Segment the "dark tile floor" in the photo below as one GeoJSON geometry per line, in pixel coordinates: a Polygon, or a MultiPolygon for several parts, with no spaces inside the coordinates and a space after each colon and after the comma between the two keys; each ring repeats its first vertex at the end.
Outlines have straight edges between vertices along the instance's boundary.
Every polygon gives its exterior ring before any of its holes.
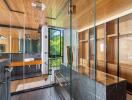
{"type": "MultiPolygon", "coordinates": [[[[54,87],[50,88],[48,88],[34,91],[21,94],[12,96],[11,99],[12,100],[60,100],[56,92],[54,87]]],[[[127,94],[127,100],[132,100],[132,95],[127,94]]]]}
{"type": "Polygon", "coordinates": [[[11,99],[12,100],[60,100],[55,90],[56,89],[52,87],[52,88],[43,89],[34,91],[21,94],[12,96],[11,99]]]}

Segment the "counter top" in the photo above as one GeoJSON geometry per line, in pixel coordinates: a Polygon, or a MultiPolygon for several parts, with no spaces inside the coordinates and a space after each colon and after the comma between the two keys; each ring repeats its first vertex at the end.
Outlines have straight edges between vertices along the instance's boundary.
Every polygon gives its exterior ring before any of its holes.
{"type": "Polygon", "coordinates": [[[17,66],[21,67],[25,66],[32,65],[42,64],[42,60],[33,60],[31,61],[27,61],[25,62],[21,61],[17,61],[11,62],[9,66],[12,67],[19,67],[17,66]]]}

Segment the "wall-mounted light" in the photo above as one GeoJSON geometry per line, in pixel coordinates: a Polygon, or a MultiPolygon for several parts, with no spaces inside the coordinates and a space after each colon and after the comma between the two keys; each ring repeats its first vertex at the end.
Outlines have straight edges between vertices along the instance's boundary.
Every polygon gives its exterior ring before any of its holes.
{"type": "Polygon", "coordinates": [[[46,5],[44,3],[40,2],[32,2],[32,4],[31,4],[33,8],[35,8],[43,11],[44,9],[45,11],[46,5]]]}

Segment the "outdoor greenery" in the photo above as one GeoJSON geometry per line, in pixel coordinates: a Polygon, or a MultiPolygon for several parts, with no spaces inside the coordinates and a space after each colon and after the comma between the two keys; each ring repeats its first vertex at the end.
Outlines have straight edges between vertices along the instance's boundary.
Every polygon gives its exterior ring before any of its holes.
{"type": "Polygon", "coordinates": [[[50,55],[49,66],[52,67],[60,67],[60,65],[62,61],[62,49],[63,45],[62,47],[62,41],[63,39],[61,35],[61,31],[59,30],[50,29],[50,51],[49,49],[50,53],[49,57],[50,55]]]}
{"type": "Polygon", "coordinates": [[[62,63],[62,58],[60,57],[61,58],[57,57],[59,58],[51,58],[49,61],[50,68],[51,67],[60,67],[61,61],[62,63]]]}
{"type": "Polygon", "coordinates": [[[56,56],[54,55],[60,55],[60,36],[58,35],[59,36],[55,36],[50,39],[50,55],[56,56]]]}

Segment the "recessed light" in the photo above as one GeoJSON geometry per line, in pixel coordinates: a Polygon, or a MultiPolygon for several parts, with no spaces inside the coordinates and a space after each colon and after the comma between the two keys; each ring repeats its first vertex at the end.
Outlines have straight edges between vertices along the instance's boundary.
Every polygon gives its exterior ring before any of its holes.
{"type": "Polygon", "coordinates": [[[46,7],[44,3],[40,2],[32,2],[31,4],[33,8],[35,8],[43,11],[43,9],[44,11],[46,7]]]}

